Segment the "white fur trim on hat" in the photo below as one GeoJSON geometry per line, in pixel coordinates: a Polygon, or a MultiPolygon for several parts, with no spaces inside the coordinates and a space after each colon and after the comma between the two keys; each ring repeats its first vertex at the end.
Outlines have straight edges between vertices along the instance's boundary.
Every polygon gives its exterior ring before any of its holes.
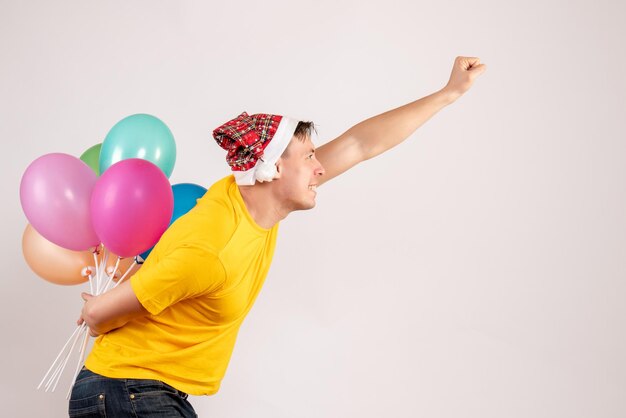
{"type": "Polygon", "coordinates": [[[256,181],[262,182],[266,181],[268,182],[273,180],[277,174],[276,163],[287,147],[294,133],[299,120],[283,116],[276,131],[263,153],[262,160],[260,158],[254,167],[245,171],[233,171],[237,185],[254,185],[256,181]]]}

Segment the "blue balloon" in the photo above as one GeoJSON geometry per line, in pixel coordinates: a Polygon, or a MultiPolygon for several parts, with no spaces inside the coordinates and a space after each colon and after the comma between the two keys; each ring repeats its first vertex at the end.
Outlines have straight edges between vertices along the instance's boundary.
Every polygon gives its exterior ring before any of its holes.
{"type": "MultiPolygon", "coordinates": [[[[169,224],[170,225],[180,217],[190,211],[196,204],[198,199],[206,193],[207,189],[198,185],[190,183],[181,183],[172,186],[172,189],[174,197],[174,207],[172,217],[169,224]]],[[[154,247],[139,255],[145,261],[154,247]]]]}
{"type": "Polygon", "coordinates": [[[100,174],[117,162],[127,159],[136,158],[147,160],[158,166],[165,174],[169,178],[173,170],[176,157],[176,146],[172,133],[165,123],[154,116],[146,114],[136,114],[124,118],[111,128],[102,144],[99,156],[100,174]]]}

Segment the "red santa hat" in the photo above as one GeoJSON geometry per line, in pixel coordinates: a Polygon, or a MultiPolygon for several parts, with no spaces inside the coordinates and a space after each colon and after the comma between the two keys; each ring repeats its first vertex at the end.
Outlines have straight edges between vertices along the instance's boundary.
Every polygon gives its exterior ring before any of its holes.
{"type": "Polygon", "coordinates": [[[275,164],[288,145],[298,124],[298,120],[280,115],[260,114],[249,115],[244,111],[238,117],[227,122],[215,129],[213,135],[218,144],[228,152],[226,158],[238,185],[253,185],[257,181],[261,182],[270,181],[275,178],[277,171],[275,164]]]}

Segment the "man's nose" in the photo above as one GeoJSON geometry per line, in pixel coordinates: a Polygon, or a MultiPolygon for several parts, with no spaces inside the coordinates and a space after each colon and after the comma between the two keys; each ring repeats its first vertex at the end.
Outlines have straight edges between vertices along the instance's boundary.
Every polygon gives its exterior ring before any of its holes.
{"type": "Polygon", "coordinates": [[[319,164],[316,170],[315,169],[315,174],[316,176],[320,176],[324,174],[325,174],[325,170],[321,163],[319,163],[319,164]]]}

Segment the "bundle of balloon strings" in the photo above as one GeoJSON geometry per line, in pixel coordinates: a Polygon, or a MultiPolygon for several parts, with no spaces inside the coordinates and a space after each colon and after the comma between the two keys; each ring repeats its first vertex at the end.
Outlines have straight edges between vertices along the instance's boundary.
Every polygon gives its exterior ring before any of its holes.
{"type": "MultiPolygon", "coordinates": [[[[73,354],[78,342],[82,340],[82,342],[73,378],[69,389],[66,398],[69,398],[77,377],[84,363],[86,350],[89,340],[90,335],[88,325],[84,322],[74,330],[46,373],[37,388],[38,390],[43,386],[46,392],[50,391],[54,392],[64,371],[66,366],[73,354]]],[[[128,275],[138,263],[136,258],[120,278],[118,269],[121,257],[118,257],[115,266],[107,268],[109,253],[102,245],[100,250],[97,246],[93,254],[95,266],[86,267],[83,272],[84,276],[88,277],[91,294],[97,296],[102,294],[118,286],[128,275]]]]}

